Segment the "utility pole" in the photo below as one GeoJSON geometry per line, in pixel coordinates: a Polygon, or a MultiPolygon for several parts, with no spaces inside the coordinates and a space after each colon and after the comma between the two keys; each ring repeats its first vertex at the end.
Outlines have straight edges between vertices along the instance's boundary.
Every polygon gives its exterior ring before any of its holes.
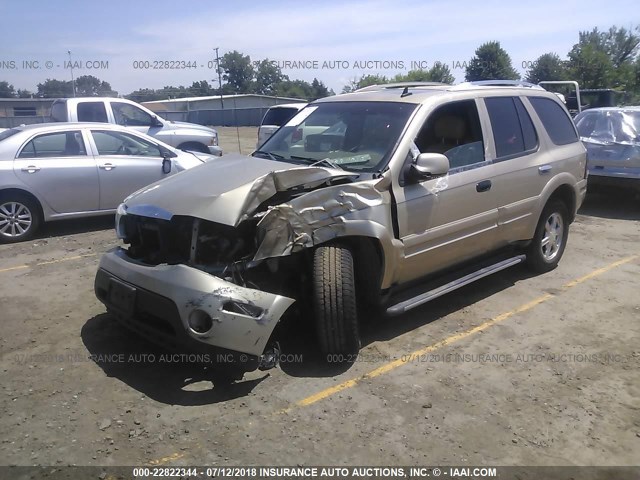
{"type": "Polygon", "coordinates": [[[74,99],[76,97],[76,93],[75,84],[73,73],[73,65],[71,56],[71,52],[72,51],[68,50],[69,60],[69,64],[71,71],[72,87],[73,95],[74,99]]]}
{"type": "Polygon", "coordinates": [[[223,127],[224,125],[224,104],[222,88],[222,81],[220,65],[220,61],[218,51],[219,51],[219,47],[214,48],[216,55],[216,64],[218,76],[219,91],[220,93],[221,108],[222,112],[221,113],[221,121],[223,127]]]}

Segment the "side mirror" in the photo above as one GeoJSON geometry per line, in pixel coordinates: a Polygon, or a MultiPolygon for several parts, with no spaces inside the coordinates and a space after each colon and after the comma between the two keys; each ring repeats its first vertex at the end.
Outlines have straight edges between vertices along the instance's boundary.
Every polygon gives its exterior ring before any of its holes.
{"type": "Polygon", "coordinates": [[[412,183],[415,183],[430,179],[447,174],[449,170],[449,160],[445,155],[436,153],[421,153],[409,167],[408,177],[412,183]]]}
{"type": "Polygon", "coordinates": [[[162,167],[162,171],[164,174],[168,174],[171,172],[172,168],[172,162],[167,152],[166,151],[163,155],[162,167]]]}
{"type": "Polygon", "coordinates": [[[152,118],[152,126],[159,127],[161,127],[165,125],[159,120],[157,116],[154,115],[152,118]]]}

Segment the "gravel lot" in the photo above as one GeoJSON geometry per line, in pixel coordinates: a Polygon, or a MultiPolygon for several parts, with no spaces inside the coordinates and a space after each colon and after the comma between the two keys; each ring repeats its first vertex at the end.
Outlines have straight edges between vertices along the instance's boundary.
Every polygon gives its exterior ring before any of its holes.
{"type": "MultiPolygon", "coordinates": [[[[2,396],[0,400],[0,456],[4,465],[234,465],[238,464],[445,465],[637,465],[640,454],[640,365],[640,201],[622,197],[590,196],[571,229],[569,244],[558,270],[534,278],[523,268],[509,269],[437,300],[400,318],[371,321],[365,326],[363,355],[347,369],[328,368],[319,362],[308,320],[301,317],[284,339],[284,348],[291,361],[270,372],[254,372],[232,386],[215,385],[203,367],[159,361],[163,351],[118,326],[93,295],[93,280],[101,252],[118,244],[112,229],[113,217],[51,224],[39,239],[21,244],[0,246],[0,291],[2,396]]],[[[237,151],[236,129],[221,129],[221,142],[226,151],[237,151]]],[[[242,153],[249,153],[256,139],[255,128],[240,129],[242,153]]]]}

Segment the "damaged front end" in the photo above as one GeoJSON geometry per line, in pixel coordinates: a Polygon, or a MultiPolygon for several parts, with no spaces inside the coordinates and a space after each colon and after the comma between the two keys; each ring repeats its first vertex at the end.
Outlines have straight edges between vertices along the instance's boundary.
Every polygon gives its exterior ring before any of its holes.
{"type": "Polygon", "coordinates": [[[269,172],[249,182],[238,182],[230,188],[212,193],[212,188],[190,184],[188,190],[177,193],[189,178],[199,179],[188,171],[136,194],[118,209],[116,222],[118,235],[129,247],[114,249],[103,257],[96,280],[96,295],[109,309],[153,339],[174,338],[176,345],[185,345],[194,350],[213,348],[238,354],[244,370],[252,370],[269,360],[264,354],[275,326],[296,299],[303,298],[307,263],[299,254],[312,246],[347,234],[346,223],[364,220],[387,224],[389,193],[381,186],[382,180],[355,182],[357,175],[340,170],[318,167],[305,167],[269,172]],[[176,183],[168,194],[170,182],[176,183]]]}

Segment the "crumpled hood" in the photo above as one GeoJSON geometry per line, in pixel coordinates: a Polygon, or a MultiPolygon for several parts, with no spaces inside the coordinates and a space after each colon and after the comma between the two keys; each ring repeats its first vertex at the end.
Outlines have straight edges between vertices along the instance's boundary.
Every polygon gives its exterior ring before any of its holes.
{"type": "Polygon", "coordinates": [[[320,185],[331,179],[344,178],[358,178],[356,174],[337,169],[314,166],[293,166],[289,163],[245,156],[236,154],[229,154],[155,183],[136,192],[127,198],[125,202],[129,213],[160,218],[169,218],[173,215],[190,216],[235,227],[250,216],[260,204],[277,193],[296,187],[312,188],[320,185]]]}

